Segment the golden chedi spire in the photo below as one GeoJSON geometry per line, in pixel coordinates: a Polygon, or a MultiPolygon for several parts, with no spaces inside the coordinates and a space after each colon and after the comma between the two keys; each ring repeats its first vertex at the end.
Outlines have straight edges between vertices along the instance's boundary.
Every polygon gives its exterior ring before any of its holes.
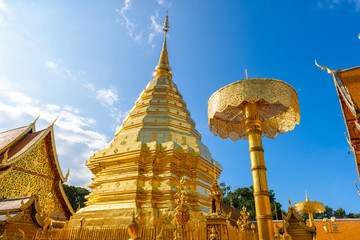
{"type": "Polygon", "coordinates": [[[155,70],[154,75],[136,101],[114,138],[105,149],[96,152],[87,160],[86,165],[95,176],[89,186],[92,192],[88,195],[86,206],[79,211],[69,223],[69,227],[78,226],[80,218],[85,216],[88,224],[98,224],[101,215],[105,226],[125,225],[130,221],[129,217],[134,208],[138,211],[141,219],[139,224],[151,224],[157,221],[159,214],[165,214],[169,208],[173,210],[176,206],[173,197],[176,188],[179,184],[178,179],[184,175],[188,178],[187,185],[190,189],[188,207],[194,218],[201,219],[203,212],[209,212],[210,205],[209,194],[212,188],[213,172],[220,173],[223,167],[213,159],[209,149],[201,140],[201,134],[197,131],[195,122],[191,117],[187,105],[172,78],[171,69],[169,65],[166,41],[169,24],[166,16],[164,27],[165,36],[159,62],[155,70]]]}
{"type": "Polygon", "coordinates": [[[164,35],[164,40],[162,50],[160,56],[159,62],[155,69],[154,76],[155,78],[160,77],[165,77],[170,79],[171,80],[172,79],[171,68],[169,64],[167,48],[167,42],[166,44],[167,36],[167,32],[169,31],[169,27],[168,16],[167,14],[165,20],[163,27],[164,35]]]}

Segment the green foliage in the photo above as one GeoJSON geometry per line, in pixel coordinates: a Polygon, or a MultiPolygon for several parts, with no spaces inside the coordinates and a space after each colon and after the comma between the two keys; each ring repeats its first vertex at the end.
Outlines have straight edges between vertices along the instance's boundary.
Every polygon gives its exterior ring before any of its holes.
{"type": "Polygon", "coordinates": [[[348,213],[350,214],[346,215],[346,218],[360,218],[360,213],[355,214],[353,213],[348,213]]]}
{"type": "Polygon", "coordinates": [[[86,202],[85,196],[89,194],[90,192],[86,188],[74,186],[72,185],[63,184],[63,186],[64,190],[73,209],[76,211],[80,203],[80,207],[84,207],[85,205],[85,200],[86,202]]]}
{"type": "Polygon", "coordinates": [[[342,208],[340,208],[334,211],[334,216],[337,218],[344,218],[346,217],[346,213],[344,209],[342,208]]]}
{"type": "Polygon", "coordinates": [[[332,208],[327,205],[325,205],[325,212],[323,213],[315,213],[314,215],[314,219],[317,219],[330,218],[334,216],[334,213],[333,208],[332,208]]]}
{"type": "MultiPolygon", "coordinates": [[[[220,186],[223,192],[223,197],[224,195],[223,201],[225,204],[230,205],[230,198],[232,198],[234,207],[240,209],[244,206],[247,208],[247,212],[249,212],[251,220],[256,220],[255,202],[253,194],[254,190],[253,191],[253,186],[241,188],[238,188],[233,191],[231,191],[231,186],[226,186],[226,184],[221,182],[220,186]]],[[[272,214],[274,219],[276,219],[276,212],[279,220],[282,219],[281,210],[282,205],[278,202],[276,202],[275,194],[273,190],[270,190],[270,202],[272,214]],[[275,204],[276,206],[276,210],[277,210],[275,213],[275,204]]]]}

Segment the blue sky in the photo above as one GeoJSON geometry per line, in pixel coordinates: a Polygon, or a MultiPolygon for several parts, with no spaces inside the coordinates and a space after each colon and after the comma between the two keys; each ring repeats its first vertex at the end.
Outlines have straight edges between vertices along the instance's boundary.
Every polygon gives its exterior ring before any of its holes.
{"type": "Polygon", "coordinates": [[[287,208],[289,196],[293,202],[304,201],[306,190],[311,200],[321,201],[336,209],[342,206],[348,212],[360,212],[359,205],[360,198],[353,183],[358,179],[353,154],[348,154],[349,147],[344,136],[345,125],[332,77],[314,65],[314,60],[332,69],[344,69],[357,66],[360,52],[359,28],[360,16],[360,0],[329,0],[307,1],[286,0],[270,1],[213,1],[138,0],[104,1],[34,1],[0,0],[0,131],[29,124],[40,114],[37,129],[45,128],[60,114],[55,128],[57,149],[63,172],[70,168],[70,184],[86,186],[92,176],[85,166],[85,162],[93,152],[106,146],[141,92],[150,80],[159,57],[163,36],[161,29],[167,8],[169,11],[170,28],[168,44],[169,58],[173,73],[173,78],[184,98],[202,136],[202,140],[209,148],[214,158],[222,164],[224,169],[220,179],[235,188],[252,185],[247,141],[241,140],[234,142],[216,137],[209,131],[207,119],[207,101],[216,90],[232,82],[245,78],[244,68],[248,69],[249,77],[266,77],[280,79],[292,85],[298,92],[301,115],[300,125],[291,132],[279,136],[273,140],[264,138],[264,144],[269,188],[275,190],[277,199],[287,208]]]}

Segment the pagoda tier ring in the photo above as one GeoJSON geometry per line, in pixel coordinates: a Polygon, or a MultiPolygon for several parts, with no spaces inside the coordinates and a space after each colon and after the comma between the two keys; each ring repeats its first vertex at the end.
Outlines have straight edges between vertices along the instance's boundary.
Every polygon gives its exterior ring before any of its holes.
{"type": "Polygon", "coordinates": [[[288,84],[279,80],[267,78],[251,78],[238,81],[230,84],[220,89],[211,96],[208,102],[208,118],[210,130],[214,135],[219,136],[224,139],[229,138],[235,141],[242,139],[246,140],[248,138],[245,125],[245,105],[248,103],[256,103],[258,112],[261,122],[262,135],[271,138],[275,138],[278,133],[284,133],[294,129],[295,125],[300,123],[300,111],[298,101],[297,94],[294,88],[288,84]]]}

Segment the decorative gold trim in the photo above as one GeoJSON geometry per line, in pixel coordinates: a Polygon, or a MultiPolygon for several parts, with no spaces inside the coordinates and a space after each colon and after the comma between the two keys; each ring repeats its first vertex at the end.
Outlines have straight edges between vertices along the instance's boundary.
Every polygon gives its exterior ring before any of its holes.
{"type": "Polygon", "coordinates": [[[68,181],[68,178],[70,173],[70,169],[68,169],[68,171],[64,178],[65,179],[64,183],[68,181]]]}
{"type": "Polygon", "coordinates": [[[62,183],[63,182],[59,181],[59,186],[62,196],[64,199],[70,211],[71,215],[73,215],[75,213],[67,197],[63,188],[62,183]]]}
{"type": "Polygon", "coordinates": [[[12,217],[9,215],[9,217],[4,221],[7,223],[13,222],[14,221],[24,215],[24,213],[25,212],[21,211],[19,213],[12,217]]]}
{"type": "Polygon", "coordinates": [[[332,74],[331,75],[333,74],[333,70],[332,70],[329,68],[322,66],[321,66],[318,64],[316,58],[315,61],[315,65],[320,68],[322,69],[320,70],[327,70],[328,74],[332,74]]]}

